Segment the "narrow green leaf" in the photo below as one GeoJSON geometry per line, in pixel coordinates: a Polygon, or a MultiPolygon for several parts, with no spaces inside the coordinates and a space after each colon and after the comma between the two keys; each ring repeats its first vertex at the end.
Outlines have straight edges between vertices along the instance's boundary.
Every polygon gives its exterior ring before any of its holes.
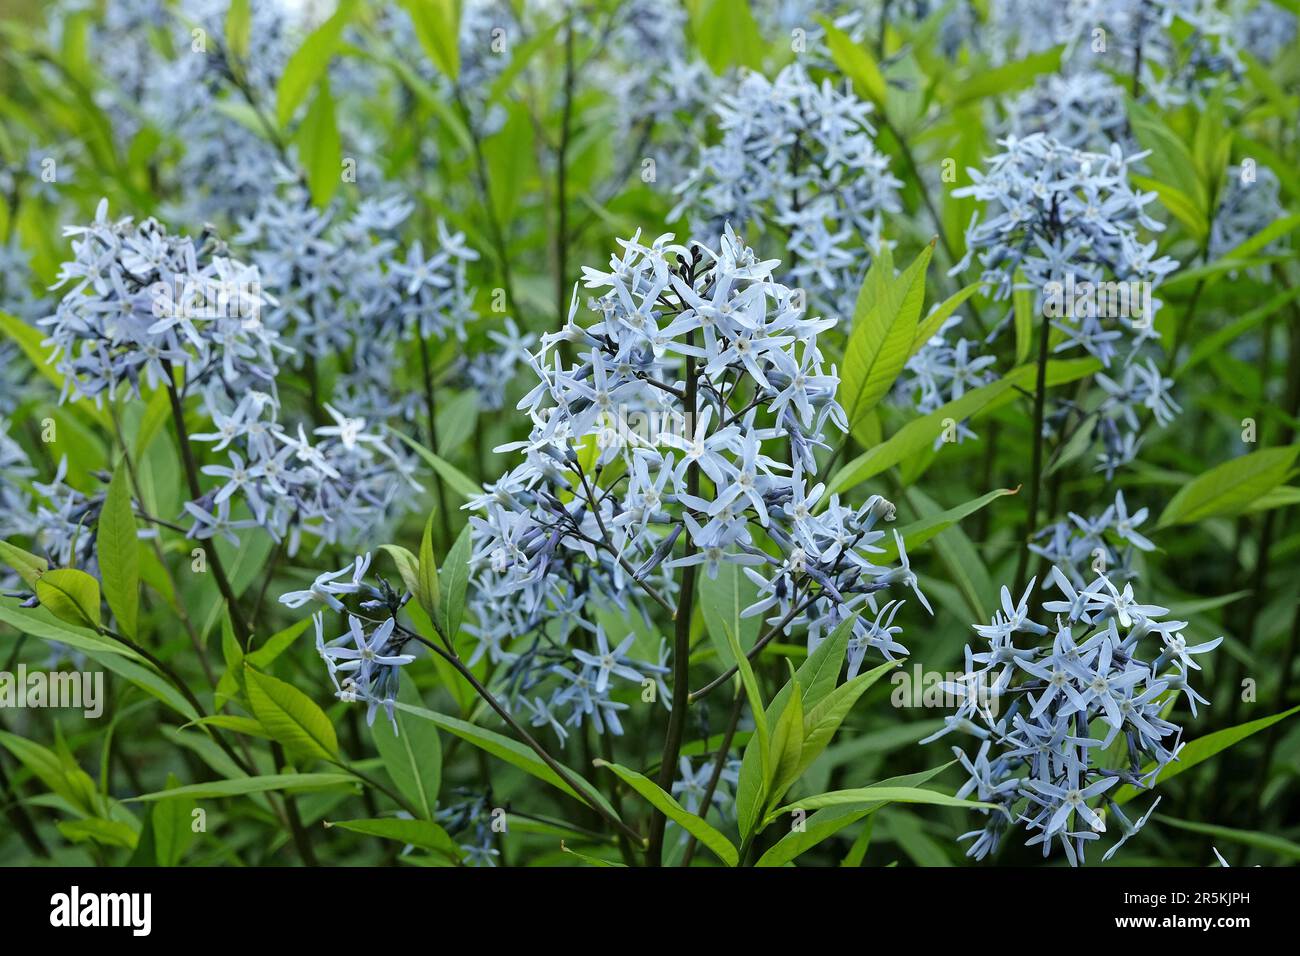
{"type": "Polygon", "coordinates": [[[364,835],[377,837],[415,846],[438,854],[453,860],[460,860],[464,853],[442,827],[428,820],[412,820],[397,818],[379,818],[343,821],[325,822],[327,828],[337,828],[364,835]]]}
{"type": "Polygon", "coordinates": [[[245,683],[250,706],[261,725],[294,756],[307,760],[316,759],[335,760],[338,756],[338,742],[333,726],[323,710],[305,694],[292,685],[257,670],[245,663],[245,683]]]}
{"type": "Polygon", "coordinates": [[[417,568],[419,576],[415,593],[419,604],[423,608],[437,628],[445,633],[439,575],[433,547],[433,512],[429,512],[420,547],[420,556],[417,568]]]}
{"type": "Polygon", "coordinates": [[[96,538],[104,596],[117,622],[118,627],[127,637],[134,637],[137,631],[139,598],[139,547],[136,522],[125,467],[119,467],[113,474],[99,517],[96,538]]]}
{"type": "Polygon", "coordinates": [[[1181,488],[1168,503],[1157,524],[1157,529],[1194,522],[1210,517],[1235,515],[1246,509],[1253,501],[1271,491],[1285,480],[1300,450],[1300,444],[1276,448],[1267,448],[1224,462],[1203,473],[1181,488]]]}
{"type": "Polygon", "coordinates": [[[597,758],[595,764],[609,769],[630,786],[653,806],[679,825],[710,850],[728,866],[735,867],[739,861],[738,851],[723,835],[701,817],[684,809],[671,795],[665,792],[654,782],[640,773],[620,765],[597,758]]]}
{"type": "Polygon", "coordinates": [[[433,452],[407,436],[399,432],[392,432],[401,440],[427,462],[446,483],[448,487],[467,500],[480,496],[483,489],[472,479],[433,452]]]}
{"type": "MultiPolygon", "coordinates": [[[[803,828],[794,829],[769,849],[755,864],[759,867],[772,867],[784,865],[841,830],[886,805],[885,800],[864,806],[849,804],[817,810],[803,822],[803,828]]],[[[885,779],[879,782],[879,786],[918,787],[951,766],[951,762],[923,772],[885,779]]]]}
{"type": "Polygon", "coordinates": [[[180,797],[192,797],[196,799],[211,799],[249,795],[271,791],[302,792],[345,787],[354,787],[360,782],[355,776],[345,773],[296,773],[292,774],[274,774],[223,780],[189,785],[130,798],[130,802],[149,802],[180,797]]]}
{"type": "MultiPolygon", "coordinates": [[[[1192,768],[1244,739],[1285,719],[1300,711],[1300,705],[1283,712],[1212,733],[1188,742],[1179,752],[1178,759],[1166,764],[1152,784],[1153,787],[1192,768]]],[[[1117,789],[1113,798],[1117,804],[1122,804],[1147,791],[1125,785],[1117,789]]],[[[1152,764],[1145,767],[1144,774],[1153,771],[1156,767],[1152,764]]]]}
{"type": "Polygon", "coordinates": [[[40,604],[61,620],[74,625],[98,629],[101,623],[100,590],[99,582],[95,578],[83,571],[71,568],[46,570],[36,581],[35,592],[40,604]]]}
{"type": "MultiPolygon", "coordinates": [[[[376,720],[370,731],[390,779],[425,820],[432,820],[436,808],[441,781],[441,745],[437,727],[429,721],[419,719],[407,712],[395,709],[396,731],[389,720],[376,720]]],[[[403,682],[399,690],[398,699],[412,705],[419,705],[422,699],[409,682],[403,682]]]]}
{"type": "Polygon", "coordinates": [[[355,0],[341,0],[333,16],[307,37],[299,48],[288,60],[281,75],[277,89],[276,115],[280,127],[287,126],[298,107],[306,98],[309,91],[325,73],[340,44],[343,30],[350,19],[355,7],[355,0]]]}
{"type": "MultiPolygon", "coordinates": [[[[581,802],[588,802],[544,762],[530,748],[498,733],[440,713],[403,703],[399,700],[395,705],[397,709],[432,722],[442,729],[541,780],[581,802]]],[[[613,816],[618,818],[607,801],[586,779],[568,769],[569,775],[573,777],[583,789],[584,793],[613,816]]]]}
{"type": "Polygon", "coordinates": [[[0,561],[12,568],[28,586],[34,590],[37,578],[48,569],[48,562],[43,558],[28,552],[4,540],[0,540],[0,561]]]}
{"type": "Polygon", "coordinates": [[[470,568],[471,547],[470,530],[466,525],[447,556],[444,565],[438,573],[441,598],[441,610],[447,638],[454,646],[463,620],[470,568]]]}
{"type": "Polygon", "coordinates": [[[459,50],[460,4],[457,0],[403,0],[401,5],[411,17],[419,43],[433,64],[453,83],[458,79],[460,64],[459,50]]]}
{"type": "Polygon", "coordinates": [[[301,161],[305,167],[306,177],[313,203],[320,208],[328,207],[342,181],[342,154],[334,100],[331,93],[327,74],[321,78],[316,95],[295,137],[301,161]]]}

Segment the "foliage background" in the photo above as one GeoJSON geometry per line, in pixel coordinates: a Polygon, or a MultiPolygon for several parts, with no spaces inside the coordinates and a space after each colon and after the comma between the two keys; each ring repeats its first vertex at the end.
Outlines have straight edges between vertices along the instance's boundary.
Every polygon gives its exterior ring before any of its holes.
{"type": "MultiPolygon", "coordinates": [[[[176,231],[198,231],[204,180],[182,162],[216,126],[261,139],[297,168],[317,204],[353,208],[380,182],[416,204],[403,239],[431,241],[443,219],[483,255],[470,266],[477,297],[467,340],[434,343],[442,479],[422,465],[423,488],[360,551],[393,541],[418,552],[427,514],[446,495],[432,535],[434,553],[447,556],[465,521],[450,474],[490,482],[508,465],[492,448],[528,434],[522,419],[490,408],[453,374],[465,358],[488,350],[506,315],[538,335],[563,322],[580,266],[603,264],[621,236],[688,231],[673,191],[694,148],[717,137],[706,100],[677,111],[640,109],[676,63],[700,63],[719,78],[749,67],[771,75],[795,58],[791,30],[804,29],[815,73],[875,101],[876,143],[902,182],[901,208],[883,227],[901,266],[939,234],[926,308],[977,276],[944,274],[961,256],[974,201],[952,195],[991,152],[1018,95],[1061,71],[1062,48],[996,57],[996,4],[869,3],[847,48],[829,43],[819,15],[843,10],[736,2],[531,4],[498,15],[525,26],[504,69],[467,79],[465,63],[487,61],[481,34],[445,42],[462,13],[453,2],[410,2],[417,25],[360,0],[346,5],[336,39],[274,68],[268,102],[249,95],[238,50],[176,48],[188,11],[157,3],[72,5],[0,4],[0,240],[6,249],[0,312],[46,297],[68,252],[61,226],[89,221],[105,196],[114,215],[158,216],[176,231]],[[144,58],[209,57],[204,126],[158,124],[132,91],[114,86],[124,36],[144,58]],[[664,14],[683,24],[675,57],[657,61],[634,28],[664,14]],[[351,156],[363,171],[359,183],[342,182],[334,171],[351,156]],[[43,184],[38,160],[49,155],[65,173],[43,184]],[[963,10],[970,33],[944,29],[963,10]],[[954,160],[955,182],[941,179],[944,159],[954,160]],[[613,44],[601,25],[628,26],[613,44]]],[[[109,671],[110,704],[99,721],[60,711],[0,711],[1,862],[8,864],[446,863],[443,845],[425,832],[321,826],[322,822],[393,818],[392,786],[408,794],[381,719],[369,730],[358,707],[329,697],[306,620],[273,599],[352,559],[342,546],[291,557],[255,528],[235,548],[217,544],[255,636],[242,649],[232,635],[212,576],[187,573],[189,541],[164,531],[160,562],[142,540],[138,640],[165,669],[113,653],[92,631],[76,649],[109,671]],[[325,713],[338,753],[323,761],[290,751],[288,772],[318,774],[307,790],[231,795],[244,775],[194,718],[171,677],[229,720],[222,730],[261,775],[287,770],[284,749],[249,731],[242,662],[252,659],[265,674],[290,685],[325,713]],[[193,809],[207,810],[207,832],[190,832],[193,809]]],[[[1290,237],[1300,220],[1300,57],[1291,1],[1266,5],[1292,33],[1267,63],[1246,52],[1219,99],[1162,104],[1135,82],[1126,121],[1155,156],[1151,187],[1160,194],[1160,249],[1182,265],[1159,289],[1166,304],[1157,322],[1184,411],[1171,427],[1148,430],[1139,461],[1110,479],[1082,465],[1045,474],[1039,525],[1111,501],[1117,488],[1158,517],[1176,492],[1214,467],[1260,449],[1293,449],[1266,487],[1230,481],[1206,516],[1151,532],[1158,550],[1142,557],[1143,596],[1189,622],[1189,639],[1227,638],[1199,679],[1212,704],[1186,723],[1191,739],[1284,711],[1295,703],[1300,493],[1290,484],[1300,388],[1299,270],[1290,237]],[[1277,176],[1279,201],[1236,246],[1211,253],[1208,240],[1231,167],[1251,158],[1277,176]],[[1258,445],[1242,443],[1244,418],[1258,423],[1258,445]]],[[[936,616],[908,620],[910,666],[957,671],[971,622],[986,620],[1021,556],[1033,444],[1032,385],[980,417],[981,440],[920,452],[852,490],[888,494],[903,526],[998,489],[1015,489],[931,538],[914,557],[936,616]]],[[[1300,858],[1300,723],[1280,721],[1166,783],[1159,815],[1112,863],[1126,865],[1211,864],[1213,843],[1235,864],[1285,864],[1300,858]]],[[[401,738],[421,748],[416,774],[444,808],[481,796],[483,775],[490,774],[490,806],[506,808],[510,831],[494,843],[506,865],[585,865],[619,858],[614,836],[595,814],[502,759],[489,761],[461,736],[404,718],[401,738]]],[[[121,451],[103,412],[84,402],[63,404],[27,320],[5,317],[4,412],[13,436],[46,481],[66,455],[69,483],[89,496],[105,493],[121,451]],[[58,440],[41,440],[45,420],[56,423],[58,440]]],[[[920,746],[944,712],[891,705],[884,680],[869,690],[798,788],[805,795],[933,769],[946,760],[946,745],[920,746]]],[[[965,860],[953,837],[971,827],[967,809],[891,805],[807,852],[800,864],[955,865],[965,860]]],[[[653,766],[665,714],[649,706],[633,710],[625,738],[572,740],[561,755],[639,820],[650,807],[591,764],[600,755],[643,770],[653,766]]],[[[159,515],[178,511],[185,494],[174,433],[151,422],[150,396],[121,404],[125,446],[137,449],[159,515]]],[[[64,660],[70,626],[1,598],[0,659],[6,671],[64,660]]],[[[407,668],[409,691],[428,709],[503,732],[460,679],[426,655],[407,668]]],[[[310,418],[352,358],[343,350],[312,368],[283,370],[286,401],[310,418]]],[[[846,449],[841,462],[895,433],[916,411],[892,399],[846,449]]],[[[729,704],[720,695],[692,716],[685,754],[714,750],[729,704]]],[[[803,647],[776,642],[755,664],[766,696],[779,688],[803,647]]],[[[386,376],[419,394],[422,350],[414,346],[386,376]]],[[[332,12],[310,3],[290,21],[293,50],[332,12]]],[[[695,624],[702,673],[721,671],[701,613],[695,624]]],[[[237,39],[240,3],[203,21],[237,39]]],[[[498,384],[508,411],[528,387],[526,374],[498,384]]],[[[997,863],[1039,862],[1014,840],[997,863]]],[[[961,782],[953,768],[932,782],[947,794],[961,782]]],[[[990,316],[999,307],[979,294],[971,304],[990,316]]],[[[428,444],[424,422],[414,420],[408,436],[428,444]]]]}

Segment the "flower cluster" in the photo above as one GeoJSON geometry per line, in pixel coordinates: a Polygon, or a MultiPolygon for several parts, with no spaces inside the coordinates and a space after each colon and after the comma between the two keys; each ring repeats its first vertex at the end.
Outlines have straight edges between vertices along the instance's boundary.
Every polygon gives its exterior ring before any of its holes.
{"type": "Polygon", "coordinates": [[[1130,513],[1122,491],[1117,491],[1115,501],[1096,517],[1082,516],[1071,511],[1066,520],[1055,523],[1036,532],[1028,549],[1059,568],[1076,588],[1081,588],[1096,575],[1103,574],[1110,580],[1121,583],[1135,580],[1138,575],[1133,566],[1135,551],[1148,552],[1154,550],[1154,544],[1137,530],[1148,518],[1148,509],[1144,507],[1130,513]]]}
{"type": "Polygon", "coordinates": [[[397,233],[414,208],[399,198],[364,199],[347,215],[337,208],[315,209],[303,188],[289,184],[280,195],[265,195],[256,212],[245,220],[234,242],[249,249],[268,291],[276,296],[264,319],[293,348],[297,361],[342,353],[352,356],[335,389],[335,403],[348,414],[380,420],[413,419],[421,408],[419,394],[397,388],[388,371],[398,364],[403,344],[418,339],[466,338],[466,322],[475,315],[466,266],[479,255],[464,244],[464,237],[437,223],[438,247],[427,253],[419,240],[402,249],[397,233]]]}
{"type": "MultiPolygon", "coordinates": [[[[979,344],[958,335],[950,342],[949,337],[961,323],[960,316],[953,316],[944,322],[932,337],[907,362],[898,388],[902,393],[915,399],[915,408],[924,415],[962,396],[966,391],[990,383],[996,375],[990,368],[996,361],[995,356],[978,354],[979,344]]],[[[977,437],[965,421],[957,424],[955,437],[957,442],[977,437]]],[[[942,436],[935,441],[942,442],[942,436]]]]}
{"type": "MultiPolygon", "coordinates": [[[[1228,168],[1226,187],[1221,197],[1211,225],[1209,252],[1211,259],[1221,258],[1241,243],[1258,233],[1262,227],[1284,216],[1284,208],[1280,200],[1280,185],[1276,174],[1267,167],[1257,167],[1252,178],[1239,164],[1228,168]]],[[[1260,252],[1266,254],[1279,253],[1285,248],[1286,239],[1278,239],[1260,252]]]]}
{"type": "Polygon", "coordinates": [[[884,532],[874,526],[894,509],[877,495],[855,510],[814,481],[826,423],[845,430],[844,411],[834,402],[838,379],[817,348],[817,336],[832,323],[807,316],[793,290],[772,279],[773,261],[761,261],[727,229],[717,252],[697,243],[678,245],[665,235],[646,245],[637,237],[623,242],[608,271],[584,270],[586,288],[603,291],[591,303],[598,319],[587,327],[577,323],[577,297],[562,331],[546,335],[533,365],[540,382],[520,403],[534,423],[529,439],[497,449],[523,452],[524,460],[472,502],[475,635],[494,663],[504,664],[501,680],[511,699],[527,699],[538,723],[553,723],[552,709],[565,710],[570,724],[587,717],[617,733],[617,705],[606,696],[613,676],[637,683],[664,673],[664,651],[656,664],[630,659],[631,638],[610,651],[600,623],[588,621],[594,595],[645,620],[650,603],[670,608],[679,569],[698,568],[715,578],[724,565],[739,565],[757,593],[745,616],[765,615],[768,624],[784,632],[805,628],[810,648],[865,603],[874,613],[857,618],[849,652],[855,672],[869,648],[887,657],[904,649],[894,639],[898,599],[877,607],[874,594],[898,582],[920,593],[898,536],[899,566],[891,568],[870,561],[884,532]],[[567,643],[585,633],[597,646],[590,660],[567,643]],[[533,689],[558,678],[558,686],[545,698],[533,689]]]}
{"type": "Polygon", "coordinates": [[[990,5],[988,22],[996,39],[991,44],[995,62],[1007,62],[1063,45],[1062,70],[1066,74],[1103,68],[1125,77],[1136,76],[1139,89],[1159,107],[1170,108],[1190,102],[1199,104],[1212,92],[1245,72],[1241,51],[1248,50],[1267,61],[1275,56],[1283,37],[1295,37],[1296,19],[1272,3],[1247,0],[1226,5],[1192,0],[1040,0],[996,0],[990,5]]]}
{"type": "Polygon", "coordinates": [[[1133,824],[1120,810],[1117,784],[1145,790],[1181,749],[1181,728],[1168,718],[1168,703],[1184,694],[1195,717],[1197,704],[1207,703],[1190,686],[1191,671],[1200,669],[1193,657],[1212,651],[1223,638],[1190,647],[1182,633],[1188,622],[1162,620],[1166,608],[1139,603],[1129,583],[1120,588],[1103,574],[1079,588],[1061,568],[1052,567],[1051,580],[1060,597],[1040,603],[1048,624],[1028,607],[1036,582],[1032,580],[1018,603],[1004,586],[1001,607],[989,624],[973,628],[986,643],[979,651],[966,647],[966,672],[959,682],[944,687],[962,701],[934,739],[959,730],[981,741],[974,758],[958,747],[952,748],[971,778],[957,793],[996,805],[984,827],[961,836],[974,841],[967,854],[979,859],[996,852],[1011,823],[1018,822],[1032,835],[1025,845],[1041,845],[1045,857],[1058,840],[1072,866],[1084,862],[1085,846],[1108,830],[1105,810],[1122,829],[1120,839],[1104,854],[1107,859],[1144,823],[1149,812],[1133,824]]]}
{"type": "Polygon", "coordinates": [[[264,319],[264,308],[275,303],[262,294],[259,271],[225,255],[224,245],[210,233],[198,240],[170,235],[155,220],[110,222],[103,201],[91,226],[69,228],[75,258],[62,266],[60,284],[64,293],[53,315],[39,321],[48,330],[53,362],[65,379],[64,397],[113,398],[121,388],[138,395],[142,385],[173,391],[177,404],[196,392],[215,430],[191,436],[229,454],[229,465],[206,465],[204,472],[224,482],[184,507],[194,522],[190,536],[201,539],[222,535],[237,544],[236,529],[260,525],[278,540],[288,534],[294,551],[303,530],[328,542],[354,538],[383,520],[402,489],[415,486],[410,463],[389,448],[383,435],[367,431],[365,419],[351,418],[326,405],[335,423],[315,427],[310,438],[304,425],[291,429],[281,424],[276,382],[279,355],[290,351],[264,319]],[[232,498],[238,493],[251,512],[251,518],[232,517],[232,498]]]}
{"type": "Polygon", "coordinates": [[[899,211],[899,182],[889,171],[889,159],[874,147],[874,130],[868,120],[872,107],[849,92],[838,91],[828,79],[816,84],[797,62],[786,67],[771,81],[759,73],[746,73],[734,92],[721,95],[715,108],[722,141],[704,148],[693,171],[674,189],[682,197],[670,218],[689,213],[696,233],[716,234],[725,223],[736,223],[753,230],[772,231],[781,237],[780,253],[788,265],[782,281],[815,289],[817,304],[842,318],[850,315],[857,288],[882,240],[882,213],[899,211]]]}
{"type": "Polygon", "coordinates": [[[408,593],[397,594],[382,577],[377,585],[365,581],[371,565],[371,556],[368,552],[340,570],[320,574],[307,589],[282,594],[278,601],[292,609],[317,602],[346,617],[346,630],[341,636],[325,640],[324,612],[313,613],[317,652],[326,665],[336,696],[345,701],[367,702],[367,722],[372,725],[378,708],[382,705],[397,732],[394,710],[399,688],[400,668],[414,660],[414,656],[402,652],[415,635],[398,625],[397,613],[412,596],[408,593]],[[345,606],[344,598],[354,602],[354,607],[345,606]]]}
{"type": "Polygon", "coordinates": [[[1124,140],[1127,126],[1124,105],[1124,92],[1110,75],[1102,71],[1085,70],[1069,74],[1049,74],[1039,79],[1035,86],[1016,97],[1007,108],[1010,134],[1020,137],[1040,133],[1047,134],[1069,148],[1098,152],[1107,151],[1112,143],[1124,140]]]}

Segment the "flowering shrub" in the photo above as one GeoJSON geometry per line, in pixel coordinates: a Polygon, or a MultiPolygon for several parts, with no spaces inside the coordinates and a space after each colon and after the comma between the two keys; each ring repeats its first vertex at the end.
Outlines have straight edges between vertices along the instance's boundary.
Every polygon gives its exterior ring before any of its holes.
{"type": "Polygon", "coordinates": [[[0,864],[403,864],[449,866],[779,866],[1273,863],[1294,858],[1297,766],[1296,427],[1300,417],[1295,11],[1280,2],[832,3],[250,3],[245,0],[129,0],[100,6],[61,1],[0,20],[0,807],[0,864]]]}

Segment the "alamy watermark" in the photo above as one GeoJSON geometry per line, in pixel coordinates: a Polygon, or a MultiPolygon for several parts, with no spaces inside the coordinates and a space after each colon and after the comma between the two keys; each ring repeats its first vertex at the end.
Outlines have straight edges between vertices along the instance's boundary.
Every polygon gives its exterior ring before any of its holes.
{"type": "Polygon", "coordinates": [[[1150,328],[1153,318],[1152,283],[1144,280],[1091,282],[1075,280],[1073,274],[1068,274],[1064,282],[1052,281],[1043,286],[1043,314],[1049,318],[1128,318],[1136,328],[1150,328]]]}
{"type": "Polygon", "coordinates": [[[0,671],[0,708],[56,708],[81,709],[86,719],[95,719],[103,715],[103,671],[70,671],[50,672],[27,669],[26,665],[19,664],[16,672],[0,671]]]}

